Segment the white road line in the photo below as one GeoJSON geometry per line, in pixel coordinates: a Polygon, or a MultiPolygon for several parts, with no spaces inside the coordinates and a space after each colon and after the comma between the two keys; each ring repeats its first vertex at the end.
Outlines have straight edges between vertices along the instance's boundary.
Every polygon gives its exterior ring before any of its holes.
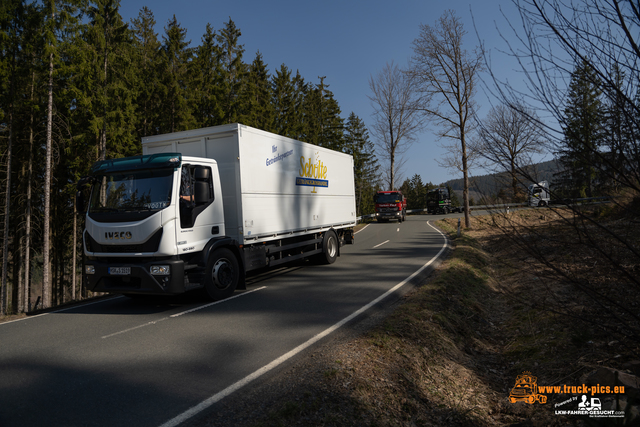
{"type": "Polygon", "coordinates": [[[389,242],[391,240],[387,240],[387,241],[381,243],[373,247],[374,248],[376,248],[385,244],[389,242]]]}
{"type": "Polygon", "coordinates": [[[112,298],[102,299],[96,301],[88,302],[84,304],[80,304],[50,312],[46,313],[42,313],[37,315],[34,315],[23,318],[13,320],[0,323],[0,327],[1,326],[11,323],[28,320],[31,319],[47,315],[54,313],[58,313],[75,309],[85,307],[87,306],[104,302],[119,298],[123,298],[123,296],[116,296],[112,298]]]}
{"type": "Polygon", "coordinates": [[[160,322],[186,314],[200,310],[214,305],[227,302],[231,300],[257,291],[266,288],[265,286],[246,292],[241,293],[225,299],[200,306],[178,313],[171,315],[168,317],[163,318],[130,328],[107,335],[100,337],[104,339],[125,333],[144,327],[154,325],[160,322]]]}
{"type": "Polygon", "coordinates": [[[419,269],[403,281],[399,283],[379,297],[369,303],[324,331],[316,335],[304,343],[228,387],[172,419],[161,425],[160,427],[174,427],[194,416],[258,378],[286,361],[341,327],[348,322],[375,305],[403,286],[438,259],[448,246],[448,239],[439,231],[428,222],[426,223],[443,236],[444,242],[442,247],[436,256],[430,260],[419,269]]]}
{"type": "Polygon", "coordinates": [[[140,325],[127,329],[123,330],[107,335],[100,337],[103,339],[109,338],[118,335],[126,333],[140,328],[152,325],[154,325],[165,320],[169,320],[169,317],[166,317],[140,325]]]}
{"type": "Polygon", "coordinates": [[[0,327],[1,326],[12,323],[17,322],[23,321],[47,315],[51,313],[41,313],[41,314],[30,316],[22,318],[4,322],[0,323],[0,327]]]}
{"type": "Polygon", "coordinates": [[[197,311],[217,304],[229,301],[233,299],[241,297],[249,294],[266,288],[266,286],[262,286],[262,287],[249,291],[238,294],[223,300],[217,301],[201,306],[190,309],[183,312],[174,314],[169,317],[173,318],[178,317],[182,315],[197,311]]]}
{"type": "Polygon", "coordinates": [[[371,224],[366,224],[363,228],[355,232],[354,234],[358,234],[359,233],[368,227],[371,224]]]}

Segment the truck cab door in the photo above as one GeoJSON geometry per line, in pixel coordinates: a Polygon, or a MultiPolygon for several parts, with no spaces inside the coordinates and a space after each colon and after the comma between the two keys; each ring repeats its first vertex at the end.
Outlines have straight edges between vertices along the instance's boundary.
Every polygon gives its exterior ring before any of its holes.
{"type": "Polygon", "coordinates": [[[180,254],[202,250],[207,242],[214,236],[224,234],[224,220],[222,206],[222,197],[220,189],[216,165],[183,164],[182,168],[179,204],[179,226],[177,231],[178,253],[180,254]]]}

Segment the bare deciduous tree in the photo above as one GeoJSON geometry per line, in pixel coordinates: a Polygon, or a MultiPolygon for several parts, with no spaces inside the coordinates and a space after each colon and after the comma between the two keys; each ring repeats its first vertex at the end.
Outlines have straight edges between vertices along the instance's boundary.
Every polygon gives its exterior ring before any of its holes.
{"type": "MultiPolygon", "coordinates": [[[[640,292],[638,234],[637,220],[640,197],[640,38],[640,11],[637,2],[613,0],[592,1],[580,0],[515,0],[521,22],[508,25],[514,33],[502,36],[509,45],[511,55],[518,61],[527,80],[527,93],[498,80],[493,72],[495,92],[503,103],[512,106],[525,99],[531,108],[539,108],[552,117],[545,129],[545,138],[557,152],[562,149],[569,118],[566,113],[568,94],[573,71],[578,63],[594,71],[586,82],[597,87],[610,115],[615,115],[615,125],[621,130],[609,149],[590,145],[580,140],[576,141],[593,159],[591,163],[598,173],[599,185],[614,189],[609,206],[591,208],[572,203],[556,208],[553,204],[550,209],[560,219],[547,227],[536,227],[532,223],[519,233],[506,216],[505,236],[528,251],[534,263],[520,267],[554,284],[549,289],[558,288],[557,283],[567,285],[589,314],[575,315],[570,302],[549,300],[548,308],[592,325],[588,333],[600,329],[624,342],[629,339],[640,342],[640,314],[638,310],[640,292]],[[560,228],[566,230],[557,241],[549,238],[560,228]],[[550,250],[550,242],[557,245],[556,251],[550,250]]],[[[605,130],[611,136],[615,131],[610,123],[605,130]]]]}
{"type": "Polygon", "coordinates": [[[466,34],[461,21],[452,10],[446,10],[434,26],[422,25],[420,35],[413,43],[414,54],[411,61],[410,74],[415,80],[422,96],[421,109],[430,119],[434,119],[441,129],[439,137],[454,141],[460,145],[461,163],[464,180],[463,194],[465,213],[465,227],[470,227],[469,212],[469,190],[467,138],[473,127],[473,118],[476,106],[473,100],[478,74],[483,68],[483,56],[479,49],[469,52],[463,48],[463,38],[466,34]]]}
{"type": "Polygon", "coordinates": [[[417,110],[417,103],[414,90],[409,76],[401,71],[399,67],[391,62],[386,64],[382,71],[375,76],[370,77],[369,84],[372,94],[369,98],[374,109],[373,117],[374,123],[371,129],[372,135],[377,139],[382,158],[389,162],[386,176],[389,190],[393,190],[396,185],[398,164],[402,163],[401,157],[415,139],[415,135],[422,127],[422,121],[417,110]]]}
{"type": "Polygon", "coordinates": [[[479,137],[476,143],[476,152],[485,159],[499,172],[505,171],[509,174],[512,196],[516,200],[520,192],[520,180],[527,167],[533,164],[532,156],[542,153],[544,139],[540,123],[534,112],[520,105],[511,106],[503,105],[498,105],[491,110],[483,121],[479,123],[479,137]]]}

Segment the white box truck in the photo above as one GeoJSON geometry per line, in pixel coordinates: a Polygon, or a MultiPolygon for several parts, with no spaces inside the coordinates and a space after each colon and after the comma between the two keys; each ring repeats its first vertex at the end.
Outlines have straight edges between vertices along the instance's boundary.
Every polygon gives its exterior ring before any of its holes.
{"type": "Polygon", "coordinates": [[[343,243],[353,243],[356,220],[353,161],[352,156],[238,124],[232,124],[142,138],[143,156],[99,161],[92,166],[89,175],[78,182],[78,204],[85,212],[83,283],[87,290],[131,295],[173,295],[203,287],[210,297],[216,300],[228,297],[237,289],[244,289],[246,272],[310,257],[327,264],[334,263],[343,243]]]}

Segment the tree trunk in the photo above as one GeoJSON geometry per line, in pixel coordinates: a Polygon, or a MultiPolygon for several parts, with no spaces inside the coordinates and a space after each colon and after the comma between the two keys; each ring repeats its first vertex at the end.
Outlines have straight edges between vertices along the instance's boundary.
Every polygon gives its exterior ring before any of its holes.
{"type": "Polygon", "coordinates": [[[462,155],[463,177],[463,194],[464,212],[465,228],[470,228],[469,195],[469,183],[468,170],[467,159],[466,144],[465,135],[462,126],[461,129],[461,147],[462,155]]]}
{"type": "MultiPolygon", "coordinates": [[[[31,109],[29,135],[29,153],[27,175],[27,188],[26,201],[25,224],[25,249],[24,272],[24,291],[25,311],[30,310],[30,254],[31,232],[31,212],[32,192],[33,160],[34,128],[34,118],[33,109],[31,109]]],[[[33,102],[34,93],[35,73],[32,73],[31,99],[33,102]]]]}
{"type": "MultiPolygon", "coordinates": [[[[50,197],[51,185],[52,144],[52,131],[53,87],[53,52],[50,54],[48,92],[47,122],[46,139],[45,185],[44,186],[44,216],[43,239],[43,277],[42,290],[43,308],[47,308],[51,307],[52,298],[51,289],[50,262],[50,213],[51,199],[50,197]]],[[[52,15],[52,20],[56,17],[52,15]]]]}
{"type": "Polygon", "coordinates": [[[77,210],[76,201],[73,197],[73,240],[72,259],[71,282],[71,297],[72,301],[76,301],[76,269],[77,247],[77,210]]]}
{"type": "Polygon", "coordinates": [[[7,153],[6,194],[5,199],[3,250],[0,305],[0,315],[4,315],[8,313],[7,307],[8,305],[8,281],[7,283],[8,259],[9,255],[8,250],[9,241],[10,211],[11,179],[11,169],[13,137],[13,106],[11,102],[9,106],[9,135],[7,153]]]}

